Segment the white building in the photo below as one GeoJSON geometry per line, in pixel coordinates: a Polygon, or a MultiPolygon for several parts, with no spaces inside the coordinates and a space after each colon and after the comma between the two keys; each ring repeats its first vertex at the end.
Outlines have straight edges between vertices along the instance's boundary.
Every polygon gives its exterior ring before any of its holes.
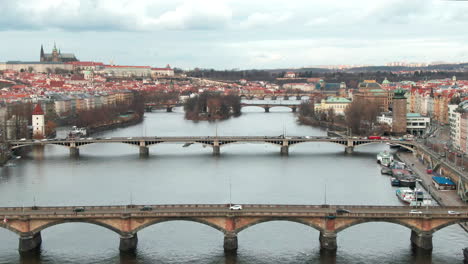
{"type": "MultiPolygon", "coordinates": [[[[408,134],[417,135],[423,135],[426,131],[430,124],[430,117],[425,117],[418,113],[407,113],[407,132],[408,134]]],[[[392,127],[393,120],[392,115],[391,113],[383,113],[382,115],[377,117],[377,121],[380,123],[387,124],[391,127],[392,127]]]]}
{"type": "Polygon", "coordinates": [[[43,138],[45,135],[45,125],[44,112],[41,107],[40,104],[37,104],[33,111],[32,116],[33,138],[43,138]]]}
{"type": "Polygon", "coordinates": [[[456,149],[460,149],[461,147],[461,125],[460,127],[461,119],[461,113],[457,111],[458,105],[448,105],[449,111],[449,118],[450,132],[450,136],[452,143],[452,144],[456,149]]]}
{"type": "Polygon", "coordinates": [[[174,70],[169,66],[171,65],[167,65],[166,68],[151,68],[151,74],[153,77],[164,76],[173,76],[175,75],[174,70]]]}

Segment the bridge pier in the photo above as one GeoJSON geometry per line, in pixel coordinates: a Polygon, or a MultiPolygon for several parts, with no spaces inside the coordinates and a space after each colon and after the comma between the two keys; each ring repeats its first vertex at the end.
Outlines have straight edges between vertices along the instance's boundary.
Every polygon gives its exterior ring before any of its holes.
{"type": "Polygon", "coordinates": [[[302,98],[302,96],[298,96],[300,95],[296,96],[296,100],[301,100],[302,98]]]}
{"type": "Polygon", "coordinates": [[[26,254],[35,253],[39,252],[42,241],[41,234],[40,232],[37,233],[32,235],[26,236],[20,236],[19,241],[19,245],[18,249],[21,255],[22,254],[26,254]]]}
{"type": "Polygon", "coordinates": [[[140,157],[145,158],[143,157],[148,157],[149,155],[149,148],[145,146],[140,146],[139,149],[139,153],[140,157]]]}
{"type": "Polygon", "coordinates": [[[269,112],[270,108],[271,107],[266,107],[264,108],[266,113],[269,113],[270,111],[269,112]]]}
{"type": "Polygon", "coordinates": [[[234,253],[237,251],[238,247],[238,241],[237,234],[235,233],[226,233],[224,237],[224,241],[223,248],[224,246],[224,251],[230,253],[234,253]]]}
{"type": "Polygon", "coordinates": [[[280,151],[281,155],[287,156],[289,153],[289,146],[287,145],[285,146],[284,144],[282,147],[281,145],[281,149],[280,151]]]}
{"type": "Polygon", "coordinates": [[[73,158],[78,158],[79,156],[79,148],[77,147],[70,147],[70,157],[73,158]]]}
{"type": "Polygon", "coordinates": [[[272,95],[271,100],[277,100],[277,96],[273,96],[272,95]]]}
{"type": "Polygon", "coordinates": [[[330,252],[335,252],[337,249],[337,234],[333,232],[320,232],[319,240],[320,242],[320,247],[321,251],[330,252]]]}
{"type": "Polygon", "coordinates": [[[432,240],[432,233],[426,232],[424,232],[418,233],[412,230],[411,233],[411,242],[413,249],[417,250],[428,251],[432,251],[433,247],[432,240]]]}
{"type": "Polygon", "coordinates": [[[468,264],[468,247],[463,249],[464,259],[464,263],[467,264],[468,264]]]}
{"type": "Polygon", "coordinates": [[[166,110],[166,112],[172,112],[172,107],[167,107],[166,110]]]}
{"type": "Polygon", "coordinates": [[[348,154],[352,154],[354,150],[354,147],[352,146],[349,146],[345,147],[345,153],[348,154]]]}
{"type": "Polygon", "coordinates": [[[290,108],[292,109],[292,112],[296,112],[297,110],[297,108],[295,107],[290,108]]]}
{"type": "Polygon", "coordinates": [[[122,235],[120,238],[119,250],[122,252],[125,252],[130,253],[135,251],[137,247],[138,241],[138,237],[136,233],[134,234],[130,234],[122,235]]]}
{"type": "Polygon", "coordinates": [[[213,145],[213,155],[215,156],[219,156],[220,154],[220,146],[218,145],[213,145]]]}

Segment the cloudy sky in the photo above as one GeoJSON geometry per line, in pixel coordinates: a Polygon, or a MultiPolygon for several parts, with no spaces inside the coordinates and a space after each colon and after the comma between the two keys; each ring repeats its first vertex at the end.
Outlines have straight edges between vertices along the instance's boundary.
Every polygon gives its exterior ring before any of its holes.
{"type": "Polygon", "coordinates": [[[197,67],[223,69],[234,69],[301,67],[315,65],[356,64],[372,64],[379,65],[393,61],[424,62],[439,61],[468,62],[468,1],[420,0],[208,0],[0,0],[0,61],[17,60],[39,60],[40,44],[44,45],[46,52],[50,52],[55,41],[62,52],[73,52],[82,61],[113,62],[117,64],[163,66],[167,64],[186,69],[197,67]]]}

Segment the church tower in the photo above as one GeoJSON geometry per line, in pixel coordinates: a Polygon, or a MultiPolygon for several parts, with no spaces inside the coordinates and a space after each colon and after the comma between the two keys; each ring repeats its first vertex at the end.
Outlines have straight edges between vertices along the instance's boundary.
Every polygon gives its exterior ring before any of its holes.
{"type": "Polygon", "coordinates": [[[40,60],[41,62],[45,61],[45,58],[43,57],[45,57],[42,43],[41,45],[40,56],[40,60]]]}
{"type": "Polygon", "coordinates": [[[52,60],[53,62],[57,62],[61,61],[59,59],[59,55],[58,51],[56,47],[56,45],[54,42],[54,47],[52,51],[52,60]]]}
{"type": "Polygon", "coordinates": [[[35,107],[32,114],[32,120],[33,134],[33,138],[44,138],[45,134],[45,125],[44,112],[39,103],[35,106],[35,107]]]}
{"type": "Polygon", "coordinates": [[[402,135],[406,134],[407,128],[407,122],[406,118],[407,110],[406,102],[405,91],[401,89],[396,89],[394,93],[393,102],[392,117],[393,115],[392,126],[392,133],[395,135],[402,135]]]}

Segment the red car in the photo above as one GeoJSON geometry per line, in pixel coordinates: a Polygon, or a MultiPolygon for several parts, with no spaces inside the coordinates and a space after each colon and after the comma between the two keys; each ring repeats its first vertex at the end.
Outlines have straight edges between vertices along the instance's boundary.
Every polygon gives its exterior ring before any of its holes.
{"type": "Polygon", "coordinates": [[[369,136],[368,139],[377,140],[383,139],[379,136],[369,136]]]}

